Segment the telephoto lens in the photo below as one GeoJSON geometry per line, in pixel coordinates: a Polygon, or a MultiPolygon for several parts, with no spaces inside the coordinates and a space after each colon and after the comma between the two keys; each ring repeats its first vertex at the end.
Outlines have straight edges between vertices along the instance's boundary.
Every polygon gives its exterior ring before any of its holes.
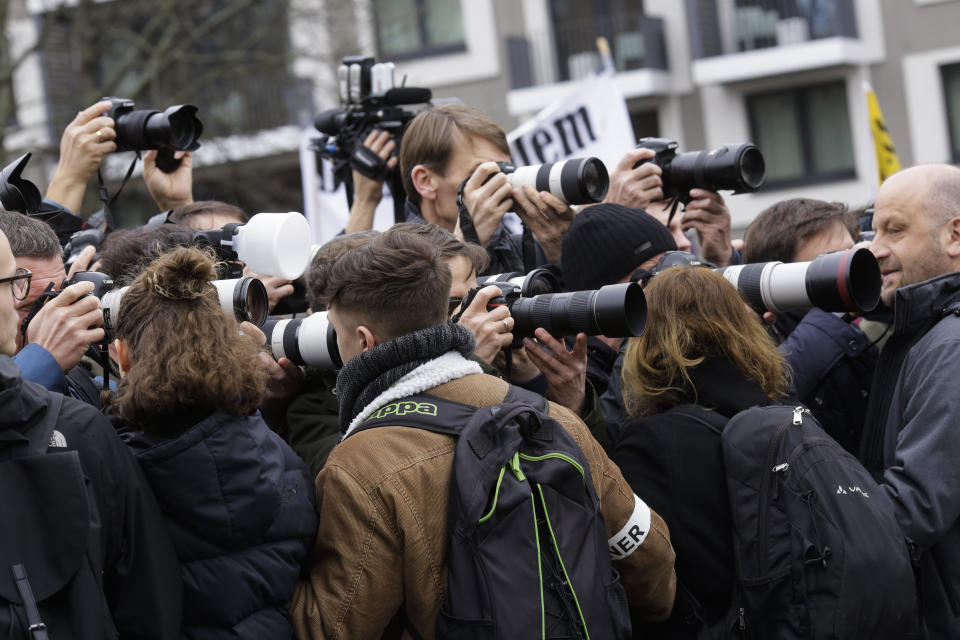
{"type": "Polygon", "coordinates": [[[244,277],[237,279],[212,281],[217,290],[222,310],[232,314],[240,322],[249,322],[259,327],[263,326],[269,311],[269,303],[268,296],[265,286],[259,279],[251,277],[244,277]]]}
{"type": "MultiPolygon", "coordinates": [[[[247,321],[259,327],[263,326],[268,313],[268,298],[265,286],[257,278],[244,277],[239,279],[210,281],[217,291],[221,309],[226,313],[234,317],[240,322],[247,321]]],[[[113,335],[118,317],[122,298],[129,287],[108,290],[100,294],[94,293],[100,298],[104,317],[104,328],[108,336],[113,335]]]]}
{"type": "Polygon", "coordinates": [[[553,335],[559,337],[575,336],[579,333],[612,337],[639,337],[645,329],[647,314],[646,300],[642,288],[637,284],[632,282],[605,286],[597,290],[536,295],[528,298],[519,298],[510,305],[510,313],[515,323],[512,332],[516,338],[533,337],[535,329],[543,328],[553,335]]]}
{"type": "Polygon", "coordinates": [[[118,151],[143,150],[167,148],[178,150],[193,151],[200,147],[199,138],[203,129],[201,121],[196,116],[198,109],[193,105],[178,105],[172,106],[163,111],[151,110],[134,110],[134,102],[128,99],[112,97],[105,97],[114,105],[105,115],[114,119],[116,135],[115,143],[118,151]]]}
{"type": "Polygon", "coordinates": [[[278,360],[282,357],[286,357],[296,364],[314,367],[324,371],[338,370],[343,365],[334,328],[328,319],[327,312],[322,311],[303,318],[268,320],[264,328],[274,358],[278,360]]]}
{"type": "Polygon", "coordinates": [[[520,272],[507,273],[478,277],[477,280],[478,286],[482,287],[496,283],[507,283],[519,288],[521,297],[529,297],[543,294],[560,292],[561,288],[559,281],[555,275],[546,268],[537,268],[527,274],[520,272]]]}
{"type": "Polygon", "coordinates": [[[830,312],[868,312],[873,310],[879,302],[882,281],[879,266],[869,249],[859,248],[822,255],[810,262],[787,263],[773,262],[739,265],[718,269],[741,293],[754,309],[761,313],[765,311],[780,312],[789,309],[808,309],[814,307],[830,312]]]}
{"type": "Polygon", "coordinates": [[[568,204],[575,205],[591,204],[601,202],[605,196],[609,187],[609,177],[606,167],[600,159],[595,157],[569,159],[553,163],[516,167],[509,163],[499,163],[502,172],[507,173],[513,187],[518,189],[527,184],[538,191],[546,191],[559,198],[568,204]]]}

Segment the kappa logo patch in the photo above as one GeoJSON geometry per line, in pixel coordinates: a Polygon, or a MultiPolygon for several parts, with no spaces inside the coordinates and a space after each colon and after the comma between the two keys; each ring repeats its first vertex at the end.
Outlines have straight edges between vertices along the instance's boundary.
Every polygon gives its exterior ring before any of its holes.
{"type": "Polygon", "coordinates": [[[402,416],[410,414],[415,414],[429,416],[437,416],[437,405],[432,403],[425,402],[401,401],[388,404],[378,410],[371,415],[369,419],[376,419],[385,418],[391,416],[402,416]]]}

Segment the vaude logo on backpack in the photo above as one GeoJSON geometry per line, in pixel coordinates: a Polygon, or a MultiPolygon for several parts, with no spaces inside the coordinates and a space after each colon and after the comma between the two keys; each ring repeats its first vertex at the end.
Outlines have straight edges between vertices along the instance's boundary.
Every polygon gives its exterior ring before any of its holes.
{"type": "Polygon", "coordinates": [[[767,406],[749,408],[732,417],[722,432],[722,447],[732,514],[738,591],[721,635],[759,639],[776,638],[857,639],[919,637],[916,590],[908,546],[895,519],[892,504],[863,466],[825,433],[807,409],[801,407],[767,406]]]}
{"type": "Polygon", "coordinates": [[[355,432],[377,426],[411,426],[457,437],[449,503],[448,591],[437,619],[437,639],[551,638],[618,639],[631,637],[627,599],[610,559],[611,553],[626,554],[642,542],[650,523],[632,522],[608,545],[604,521],[585,457],[568,432],[547,414],[547,403],[541,396],[513,387],[503,403],[481,409],[425,395],[407,398],[397,404],[405,410],[390,410],[386,416],[366,420],[355,432]],[[437,413],[405,409],[435,405],[437,413]]]}

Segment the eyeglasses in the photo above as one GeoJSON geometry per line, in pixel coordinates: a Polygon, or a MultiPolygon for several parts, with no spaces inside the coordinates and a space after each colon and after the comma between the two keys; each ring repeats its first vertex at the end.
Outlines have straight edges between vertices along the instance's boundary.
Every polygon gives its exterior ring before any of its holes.
{"type": "Polygon", "coordinates": [[[25,299],[29,290],[32,276],[32,272],[28,269],[22,267],[18,267],[13,276],[0,278],[0,284],[11,282],[11,288],[14,299],[19,300],[25,299]]]}

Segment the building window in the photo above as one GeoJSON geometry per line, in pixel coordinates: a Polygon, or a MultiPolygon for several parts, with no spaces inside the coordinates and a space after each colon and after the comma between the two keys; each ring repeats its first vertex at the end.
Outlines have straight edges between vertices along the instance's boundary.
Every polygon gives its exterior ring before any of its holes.
{"type": "Polygon", "coordinates": [[[843,82],[754,94],[746,97],[753,139],[764,155],[767,186],[778,187],[851,178],[855,177],[855,163],[845,86],[843,82]]]}
{"type": "Polygon", "coordinates": [[[379,59],[384,61],[418,57],[466,50],[460,0],[374,0],[373,5],[375,12],[379,59]]]}
{"type": "Polygon", "coordinates": [[[660,133],[658,112],[655,110],[646,110],[630,111],[631,124],[634,132],[635,140],[648,137],[659,137],[660,133]]]}
{"type": "Polygon", "coordinates": [[[950,135],[952,161],[960,163],[960,62],[941,67],[946,104],[946,110],[950,135]]]}

